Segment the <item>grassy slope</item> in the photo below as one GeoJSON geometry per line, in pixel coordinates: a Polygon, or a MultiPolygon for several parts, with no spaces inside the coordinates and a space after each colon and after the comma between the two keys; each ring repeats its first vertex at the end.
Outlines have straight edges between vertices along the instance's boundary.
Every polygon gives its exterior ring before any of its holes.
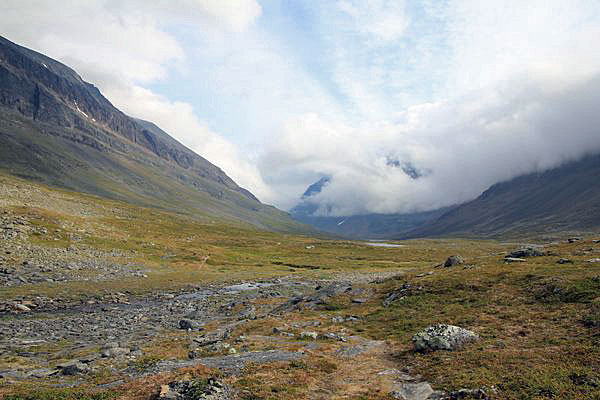
{"type": "MultiPolygon", "coordinates": [[[[184,169],[148,153],[121,155],[115,152],[99,151],[91,147],[40,132],[45,127],[13,113],[0,117],[0,168],[13,174],[46,183],[50,185],[88,193],[145,206],[156,207],[188,214],[213,215],[226,218],[242,220],[258,227],[278,231],[290,231],[302,233],[315,233],[313,229],[292,220],[283,212],[271,206],[263,205],[236,192],[228,190],[212,181],[196,176],[184,169]]],[[[56,128],[47,127],[47,133],[56,128]]]]}
{"type": "MultiPolygon", "coordinates": [[[[80,282],[60,283],[0,289],[0,299],[8,299],[18,295],[56,295],[82,297],[117,291],[145,292],[183,287],[188,284],[290,275],[306,278],[348,276],[355,272],[398,271],[400,276],[367,286],[375,290],[375,296],[366,304],[354,305],[343,295],[320,310],[287,315],[285,322],[322,321],[321,326],[310,329],[322,332],[336,330],[331,321],[333,315],[361,315],[362,321],[346,327],[347,333],[388,340],[391,350],[378,360],[369,358],[347,362],[321,352],[310,352],[302,363],[268,365],[248,369],[245,375],[231,382],[243,392],[246,399],[278,399],[321,398],[335,388],[338,394],[327,398],[366,399],[387,399],[386,393],[368,382],[384,364],[398,368],[413,366],[411,373],[419,373],[439,388],[454,389],[465,387],[496,386],[499,399],[597,399],[600,395],[600,264],[587,263],[586,259],[598,257],[598,245],[586,240],[569,244],[563,242],[549,247],[556,255],[531,259],[522,264],[503,264],[503,253],[519,245],[492,241],[438,240],[406,241],[406,247],[390,249],[369,247],[348,241],[333,241],[258,231],[250,226],[210,217],[194,219],[171,213],[38,186],[6,176],[0,176],[1,187],[15,189],[0,196],[0,206],[28,216],[36,224],[46,227],[51,235],[31,237],[36,244],[54,247],[71,245],[109,250],[120,249],[137,252],[135,260],[150,269],[147,280],[129,279],[92,285],[80,282]],[[482,337],[480,341],[456,352],[440,352],[423,355],[412,352],[410,339],[415,332],[432,323],[453,323],[475,331],[482,337]],[[388,292],[408,282],[416,289],[389,307],[383,307],[380,302],[388,292]],[[449,254],[462,254],[470,267],[432,268],[449,254]],[[292,268],[279,264],[314,265],[320,269],[292,268]],[[558,257],[570,257],[575,264],[557,265],[558,257]],[[82,242],[71,242],[69,232],[82,234],[82,242]],[[433,275],[417,276],[433,270],[433,275]]],[[[21,398],[60,399],[100,398],[147,399],[155,392],[157,383],[171,379],[174,375],[146,379],[123,388],[94,395],[68,390],[39,390],[26,385],[9,389],[21,398]]],[[[273,317],[246,324],[238,334],[266,335],[283,321],[273,317]]],[[[148,354],[172,356],[182,351],[176,341],[167,338],[148,354]]],[[[205,376],[211,372],[199,368],[187,373],[205,376]]]]}

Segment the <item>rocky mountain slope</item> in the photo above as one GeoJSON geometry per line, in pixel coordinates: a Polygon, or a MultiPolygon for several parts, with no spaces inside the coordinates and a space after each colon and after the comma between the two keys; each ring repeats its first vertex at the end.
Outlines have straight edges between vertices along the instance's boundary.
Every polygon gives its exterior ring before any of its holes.
{"type": "Polygon", "coordinates": [[[436,220],[411,231],[406,237],[424,237],[457,235],[472,236],[519,236],[524,234],[572,231],[598,231],[600,227],[600,155],[586,157],[576,162],[571,162],[545,172],[528,174],[508,181],[495,184],[474,200],[456,207],[443,214],[436,220]]]}
{"type": "Polygon", "coordinates": [[[303,231],[309,229],[291,220],[286,213],[261,203],[248,191],[240,187],[219,168],[182,145],[152,123],[129,117],[112,105],[95,86],[86,82],[72,69],[48,57],[15,44],[0,36],[0,168],[15,175],[37,180],[52,185],[143,205],[163,208],[194,214],[206,214],[241,220],[267,229],[303,231]]]}

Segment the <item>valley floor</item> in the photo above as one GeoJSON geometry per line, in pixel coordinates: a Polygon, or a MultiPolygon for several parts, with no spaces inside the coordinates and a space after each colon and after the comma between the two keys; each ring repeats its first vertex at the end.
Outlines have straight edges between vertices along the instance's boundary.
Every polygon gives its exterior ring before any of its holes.
{"type": "Polygon", "coordinates": [[[404,241],[402,247],[369,246],[365,243],[270,233],[206,216],[194,218],[44,187],[0,174],[0,397],[6,399],[154,399],[158,398],[255,399],[400,399],[467,398],[516,399],[600,399],[600,245],[593,236],[570,241],[560,237],[533,243],[544,255],[507,263],[504,256],[528,243],[450,239],[404,241]],[[455,351],[414,352],[411,337],[428,326],[440,323],[456,325],[478,333],[479,340],[455,351]],[[446,267],[439,265],[452,255],[460,255],[465,263],[446,267]]]}

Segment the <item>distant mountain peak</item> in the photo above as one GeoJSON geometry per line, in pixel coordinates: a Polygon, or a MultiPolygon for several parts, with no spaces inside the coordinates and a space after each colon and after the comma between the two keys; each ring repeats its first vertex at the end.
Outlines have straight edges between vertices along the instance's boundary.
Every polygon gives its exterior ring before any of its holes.
{"type": "Polygon", "coordinates": [[[316,195],[316,194],[320,193],[325,186],[330,183],[331,179],[331,178],[327,176],[322,176],[319,180],[308,186],[308,187],[301,197],[303,199],[316,195]]]}

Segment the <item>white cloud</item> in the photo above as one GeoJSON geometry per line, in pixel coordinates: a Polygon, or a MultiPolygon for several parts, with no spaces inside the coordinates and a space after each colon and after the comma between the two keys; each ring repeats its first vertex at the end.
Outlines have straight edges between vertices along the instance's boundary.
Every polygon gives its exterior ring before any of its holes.
{"type": "MultiPolygon", "coordinates": [[[[478,91],[459,99],[415,106],[402,113],[400,123],[372,123],[357,127],[329,123],[314,115],[307,115],[290,123],[283,131],[279,140],[273,143],[263,160],[262,171],[275,171],[266,176],[275,181],[290,183],[300,170],[309,172],[307,181],[293,189],[297,200],[308,183],[323,175],[331,176],[333,180],[312,200],[321,205],[320,212],[324,214],[349,215],[360,213],[387,213],[421,211],[468,201],[496,182],[534,171],[540,171],[600,150],[600,143],[597,128],[600,124],[600,115],[594,111],[600,99],[600,75],[568,85],[554,85],[552,81],[511,81],[492,90],[478,91]],[[390,156],[429,173],[418,179],[412,179],[401,169],[387,164],[390,156]]],[[[291,206],[294,200],[290,197],[285,204],[291,206]]]]}
{"type": "Polygon", "coordinates": [[[592,151],[600,151],[595,108],[599,101],[600,52],[594,51],[600,32],[600,3],[594,0],[471,1],[467,0],[410,2],[377,0],[297,1],[294,13],[279,12],[289,3],[275,0],[261,4],[254,0],[64,1],[58,14],[54,2],[5,0],[0,20],[2,35],[64,61],[101,89],[113,103],[132,115],[152,121],[225,170],[233,179],[265,200],[287,209],[295,204],[306,186],[326,174],[334,179],[316,199],[321,205],[321,211],[342,214],[423,210],[468,200],[499,180],[550,167],[592,151]],[[199,105],[160,96],[147,88],[158,81],[168,86],[175,75],[196,91],[199,105]],[[391,156],[429,173],[416,181],[387,162],[391,156]],[[229,140],[216,131],[227,132],[229,140]]]}
{"type": "Polygon", "coordinates": [[[377,44],[377,42],[388,42],[398,39],[405,31],[409,23],[409,19],[405,11],[405,6],[404,1],[394,0],[338,0],[338,6],[341,11],[351,17],[352,21],[352,29],[368,37],[372,44],[377,44]]]}

